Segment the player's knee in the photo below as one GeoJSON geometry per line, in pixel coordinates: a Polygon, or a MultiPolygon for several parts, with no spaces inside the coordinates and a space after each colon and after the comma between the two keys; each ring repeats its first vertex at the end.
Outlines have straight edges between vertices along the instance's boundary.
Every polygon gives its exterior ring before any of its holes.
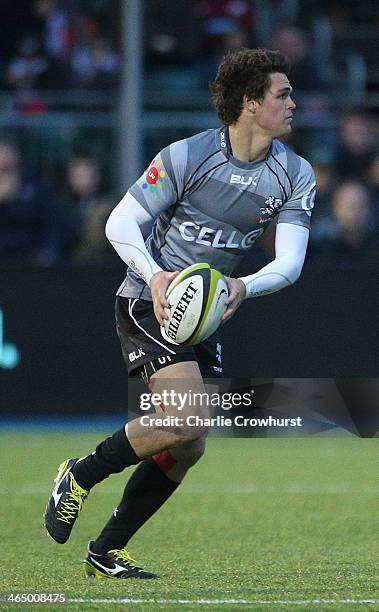
{"type": "Polygon", "coordinates": [[[196,445],[199,444],[199,449],[201,444],[201,440],[205,438],[209,431],[209,427],[204,423],[204,419],[198,419],[190,417],[187,417],[177,431],[178,437],[178,446],[184,446],[191,443],[196,445]]]}
{"type": "Polygon", "coordinates": [[[194,465],[200,460],[203,455],[205,451],[205,438],[201,438],[192,442],[185,444],[180,447],[173,450],[172,453],[173,456],[178,463],[188,469],[194,465]]]}

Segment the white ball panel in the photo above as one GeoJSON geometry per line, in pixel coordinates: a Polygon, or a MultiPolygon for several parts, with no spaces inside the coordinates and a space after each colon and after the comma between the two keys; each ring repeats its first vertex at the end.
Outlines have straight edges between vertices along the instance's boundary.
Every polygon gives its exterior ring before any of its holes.
{"type": "Polygon", "coordinates": [[[168,291],[167,297],[170,307],[168,313],[170,318],[165,324],[166,335],[172,340],[180,344],[186,342],[194,332],[198,324],[201,314],[203,299],[203,279],[201,275],[192,275],[180,282],[170,291],[168,291]]]}

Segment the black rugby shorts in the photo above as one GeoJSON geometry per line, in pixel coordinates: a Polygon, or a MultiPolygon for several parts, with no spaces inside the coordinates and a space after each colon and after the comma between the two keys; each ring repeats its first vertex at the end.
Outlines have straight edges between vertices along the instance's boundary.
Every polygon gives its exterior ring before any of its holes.
{"type": "Polygon", "coordinates": [[[203,378],[209,378],[220,377],[222,373],[221,346],[219,331],[203,342],[194,346],[175,345],[168,342],[162,337],[159,325],[153,310],[152,302],[135,298],[129,298],[117,296],[115,308],[117,333],[121,343],[123,357],[127,366],[129,375],[133,376],[140,375],[147,382],[152,374],[158,370],[172,364],[187,361],[197,361],[203,378]]]}

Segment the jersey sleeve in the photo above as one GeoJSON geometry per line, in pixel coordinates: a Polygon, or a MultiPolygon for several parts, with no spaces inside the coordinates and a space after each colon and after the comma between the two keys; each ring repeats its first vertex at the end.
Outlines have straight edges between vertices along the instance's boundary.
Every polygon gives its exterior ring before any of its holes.
{"type": "Polygon", "coordinates": [[[162,212],[177,202],[180,198],[184,188],[185,176],[188,154],[188,147],[186,139],[174,143],[163,149],[152,161],[147,169],[139,179],[130,187],[129,192],[154,219],[162,212]]]}
{"type": "Polygon", "coordinates": [[[311,165],[304,159],[300,157],[300,166],[295,185],[291,196],[281,209],[278,219],[278,223],[287,223],[302,226],[309,229],[311,216],[314,205],[316,189],[316,182],[314,172],[311,165]]]}

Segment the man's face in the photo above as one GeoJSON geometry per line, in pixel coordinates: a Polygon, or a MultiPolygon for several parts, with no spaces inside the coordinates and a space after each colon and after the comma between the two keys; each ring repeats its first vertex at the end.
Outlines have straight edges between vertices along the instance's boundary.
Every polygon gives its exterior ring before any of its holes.
{"type": "Polygon", "coordinates": [[[292,89],[286,75],[282,73],[272,73],[270,77],[271,82],[263,100],[256,105],[255,116],[257,125],[272,138],[283,136],[291,132],[291,127],[293,112],[296,106],[291,97],[292,89]]]}

